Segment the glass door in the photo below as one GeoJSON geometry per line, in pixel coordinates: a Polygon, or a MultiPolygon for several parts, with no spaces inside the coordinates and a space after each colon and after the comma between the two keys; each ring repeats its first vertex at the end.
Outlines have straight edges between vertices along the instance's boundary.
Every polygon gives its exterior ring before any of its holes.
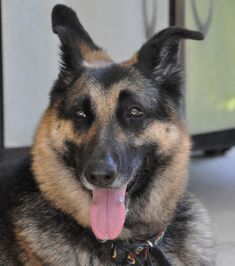
{"type": "Polygon", "coordinates": [[[234,32],[235,16],[235,1],[225,0],[221,1],[207,0],[185,1],[185,27],[200,30],[205,33],[205,40],[201,42],[193,42],[188,41],[186,45],[185,55],[186,61],[186,110],[188,123],[190,131],[193,135],[212,132],[217,132],[231,129],[235,129],[235,36],[234,32]]]}

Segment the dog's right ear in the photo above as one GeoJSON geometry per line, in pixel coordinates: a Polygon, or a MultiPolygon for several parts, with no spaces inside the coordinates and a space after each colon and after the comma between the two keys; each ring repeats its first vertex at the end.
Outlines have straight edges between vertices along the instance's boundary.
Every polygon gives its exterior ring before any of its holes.
{"type": "Polygon", "coordinates": [[[101,60],[110,60],[107,54],[100,48],[95,44],[87,32],[83,27],[80,22],[75,12],[70,8],[64,5],[55,5],[52,11],[52,26],[53,32],[57,34],[61,42],[62,60],[62,66],[63,70],[76,72],[80,69],[83,62],[86,61],[89,63],[92,63],[92,61],[101,60]]]}

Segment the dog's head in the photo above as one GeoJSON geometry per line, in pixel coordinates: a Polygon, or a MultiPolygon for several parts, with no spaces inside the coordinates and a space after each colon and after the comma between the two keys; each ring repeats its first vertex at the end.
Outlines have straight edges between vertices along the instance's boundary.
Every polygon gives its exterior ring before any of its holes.
{"type": "MultiPolygon", "coordinates": [[[[125,206],[127,198],[131,201],[140,197],[157,182],[167,195],[171,190],[173,180],[165,184],[163,179],[170,178],[163,175],[167,169],[171,169],[171,175],[182,174],[181,178],[175,178],[175,186],[183,187],[185,181],[184,172],[186,165],[182,160],[187,161],[189,146],[188,136],[183,123],[183,93],[181,85],[181,79],[178,62],[179,39],[186,38],[200,40],[204,37],[198,32],[180,28],[172,27],[165,29],[154,36],[146,43],[140,49],[131,59],[118,64],[112,61],[105,51],[96,45],[80,23],[74,11],[65,6],[58,5],[53,8],[52,17],[53,30],[58,36],[61,43],[62,60],[60,73],[51,93],[51,101],[37,132],[33,149],[33,168],[37,179],[43,192],[60,208],[70,213],[82,224],[86,226],[91,224],[93,231],[99,239],[116,238],[121,232],[125,218],[125,206]],[[177,158],[178,154],[184,154],[183,158],[177,158]],[[180,168],[179,173],[173,172],[180,168]]],[[[183,189],[177,188],[179,192],[173,196],[177,199],[183,189]]]]}

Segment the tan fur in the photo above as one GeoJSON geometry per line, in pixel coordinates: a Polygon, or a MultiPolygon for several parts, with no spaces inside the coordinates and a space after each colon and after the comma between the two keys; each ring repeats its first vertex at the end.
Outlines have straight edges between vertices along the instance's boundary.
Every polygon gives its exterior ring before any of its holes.
{"type": "MultiPolygon", "coordinates": [[[[171,123],[155,122],[149,126],[141,136],[135,139],[136,145],[140,145],[149,141],[157,143],[159,146],[159,152],[165,155],[170,154],[174,155],[172,160],[163,171],[160,176],[157,176],[153,185],[152,184],[151,192],[148,199],[148,208],[142,208],[142,207],[139,201],[132,203],[134,204],[133,209],[138,210],[136,213],[130,213],[138,219],[142,217],[143,223],[150,224],[155,220],[155,225],[152,229],[154,234],[156,229],[165,229],[172,217],[175,211],[176,205],[185,189],[187,182],[187,171],[189,159],[189,155],[191,144],[187,131],[183,124],[180,127],[171,123]]],[[[124,239],[131,237],[130,231],[128,229],[124,228],[120,237],[124,239]]]]}
{"type": "Polygon", "coordinates": [[[126,86],[125,81],[122,81],[117,83],[110,88],[109,92],[103,93],[99,89],[95,87],[90,90],[90,95],[92,100],[95,104],[96,108],[97,116],[102,125],[106,124],[110,121],[111,115],[112,117],[115,113],[116,108],[118,103],[118,98],[121,90],[122,90],[127,87],[126,86]]]}
{"type": "Polygon", "coordinates": [[[80,51],[83,57],[83,59],[89,63],[92,63],[96,61],[112,61],[108,54],[105,51],[101,50],[94,50],[90,48],[87,44],[83,42],[79,46],[80,51]]]}
{"type": "Polygon", "coordinates": [[[187,171],[190,143],[187,135],[183,135],[179,141],[176,149],[177,149],[174,153],[175,155],[172,160],[170,164],[166,167],[159,180],[157,178],[156,180],[150,195],[150,202],[148,210],[149,214],[146,213],[146,217],[153,215],[149,211],[155,207],[156,212],[155,216],[159,218],[159,222],[164,226],[168,223],[172,216],[176,207],[176,205],[184,190],[187,180],[187,171]]]}
{"type": "MultiPolygon", "coordinates": [[[[123,80],[114,84],[106,91],[102,91],[101,85],[93,78],[89,76],[84,75],[74,83],[73,87],[68,95],[68,101],[72,103],[77,101],[76,100],[80,97],[84,95],[88,95],[91,97],[91,101],[94,103],[94,107],[96,110],[98,122],[106,123],[109,122],[111,116],[114,112],[118,102],[118,98],[121,91],[127,88],[131,88],[131,84],[129,84],[127,80],[123,80]]],[[[132,86],[134,90],[134,86],[132,85],[132,86]]]]}
{"type": "Polygon", "coordinates": [[[159,203],[158,208],[154,208],[158,210],[158,216],[163,225],[167,223],[173,214],[174,209],[175,211],[175,206],[183,192],[185,188],[187,177],[187,170],[190,147],[190,141],[187,133],[183,125],[181,128],[176,125],[172,123],[163,123],[157,122],[147,129],[143,137],[149,141],[153,140],[160,145],[160,152],[166,155],[171,154],[173,159],[164,170],[160,178],[156,179],[154,187],[151,191],[150,200],[150,205],[148,210],[151,210],[157,201],[159,203]]]}
{"type": "Polygon", "coordinates": [[[29,266],[43,266],[43,264],[39,258],[36,255],[27,241],[20,228],[16,227],[15,228],[15,235],[18,243],[20,247],[20,256],[21,263],[24,263],[24,265],[29,266]]]}
{"type": "Polygon", "coordinates": [[[119,94],[122,89],[126,88],[126,86],[125,81],[120,81],[122,82],[117,83],[110,88],[109,92],[103,92],[100,84],[94,79],[93,79],[89,76],[83,75],[82,77],[75,82],[72,89],[68,96],[68,100],[72,103],[77,100],[77,98],[88,94],[91,98],[91,100],[94,104],[94,108],[96,109],[98,120],[103,123],[105,123],[109,122],[110,116],[114,111],[116,107],[119,94]]]}
{"type": "Polygon", "coordinates": [[[43,118],[37,131],[32,151],[33,155],[33,162],[32,167],[35,174],[35,177],[42,191],[48,199],[50,199],[56,207],[64,210],[75,218],[78,222],[84,226],[89,226],[89,209],[91,197],[87,190],[85,190],[81,184],[71,172],[63,166],[63,165],[59,160],[53,149],[60,149],[64,139],[73,139],[77,143],[82,140],[73,134],[69,122],[61,120],[59,121],[60,125],[60,129],[57,129],[57,123],[56,116],[53,109],[48,109],[43,118]]]}
{"type": "Polygon", "coordinates": [[[138,136],[135,141],[136,145],[140,145],[146,142],[147,139],[147,141],[151,141],[158,144],[161,148],[158,152],[165,154],[169,154],[175,149],[182,137],[182,133],[185,134],[184,130],[179,127],[179,125],[175,124],[172,122],[166,122],[156,121],[148,126],[142,135],[138,136]]]}
{"type": "MultiPolygon", "coordinates": [[[[102,92],[102,90],[100,90],[99,84],[96,84],[92,86],[90,86],[89,90],[89,94],[92,100],[95,104],[97,115],[98,120],[101,121],[102,125],[107,124],[112,116],[115,115],[115,111],[117,107],[118,103],[118,99],[121,92],[121,91],[126,90],[134,92],[132,93],[136,92],[136,85],[132,84],[128,79],[124,79],[112,85],[111,86],[108,91],[102,92]]],[[[137,80],[136,83],[141,87],[145,86],[145,85],[140,79],[139,84],[137,80]]]]}

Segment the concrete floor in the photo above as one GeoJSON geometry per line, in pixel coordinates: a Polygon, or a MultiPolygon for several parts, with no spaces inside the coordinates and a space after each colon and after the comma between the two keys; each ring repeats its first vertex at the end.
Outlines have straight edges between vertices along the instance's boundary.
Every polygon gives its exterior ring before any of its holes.
{"type": "Polygon", "coordinates": [[[212,229],[214,233],[216,241],[217,259],[217,266],[231,266],[235,265],[235,147],[222,156],[214,157],[210,158],[196,157],[192,159],[191,170],[190,189],[204,204],[209,212],[212,223],[212,229]]]}

